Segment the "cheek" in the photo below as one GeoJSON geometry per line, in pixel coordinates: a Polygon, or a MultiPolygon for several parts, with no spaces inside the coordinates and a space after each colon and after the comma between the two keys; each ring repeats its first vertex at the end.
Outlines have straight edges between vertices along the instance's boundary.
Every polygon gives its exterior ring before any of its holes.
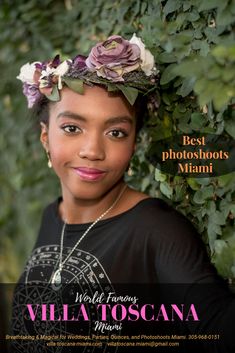
{"type": "Polygon", "coordinates": [[[51,141],[49,147],[51,159],[54,169],[59,169],[57,168],[65,164],[71,157],[71,151],[66,144],[60,143],[62,142],[57,139],[56,138],[52,140],[51,141]]]}
{"type": "Polygon", "coordinates": [[[70,152],[69,144],[61,133],[60,129],[55,125],[51,124],[49,131],[49,137],[48,135],[49,145],[49,149],[52,161],[55,165],[60,163],[68,157],[71,151],[70,152]]]}
{"type": "Polygon", "coordinates": [[[134,152],[134,143],[131,143],[126,146],[117,145],[117,146],[110,151],[109,155],[107,154],[108,159],[115,169],[121,169],[125,170],[127,166],[128,166],[134,152]]]}
{"type": "Polygon", "coordinates": [[[65,145],[59,145],[55,143],[52,143],[50,147],[50,152],[52,160],[53,162],[58,164],[67,158],[68,158],[69,152],[65,145]]]}

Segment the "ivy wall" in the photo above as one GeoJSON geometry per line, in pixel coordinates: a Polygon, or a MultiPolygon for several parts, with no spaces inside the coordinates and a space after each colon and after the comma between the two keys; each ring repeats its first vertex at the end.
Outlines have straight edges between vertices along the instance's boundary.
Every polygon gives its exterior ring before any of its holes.
{"type": "MultiPolygon", "coordinates": [[[[140,137],[141,146],[147,146],[152,142],[176,133],[186,133],[203,132],[228,135],[235,139],[235,42],[234,38],[235,8],[235,0],[148,0],[113,0],[81,0],[50,0],[38,1],[34,0],[22,1],[2,0],[0,6],[0,171],[0,232],[0,282],[10,282],[16,280],[37,236],[42,211],[45,206],[59,195],[60,191],[58,182],[52,171],[47,168],[46,157],[39,142],[39,128],[32,119],[26,106],[26,101],[21,92],[21,83],[15,79],[23,63],[51,58],[59,52],[66,58],[80,53],[87,54],[92,45],[112,34],[119,34],[130,39],[134,31],[139,36],[154,55],[161,77],[157,97],[159,108],[150,118],[140,137]]],[[[206,244],[213,263],[225,278],[235,279],[235,232],[234,228],[235,206],[235,172],[216,178],[186,178],[167,175],[154,168],[146,158],[146,149],[139,148],[132,162],[133,175],[126,178],[131,185],[154,196],[164,198],[193,222],[206,244]]]]}

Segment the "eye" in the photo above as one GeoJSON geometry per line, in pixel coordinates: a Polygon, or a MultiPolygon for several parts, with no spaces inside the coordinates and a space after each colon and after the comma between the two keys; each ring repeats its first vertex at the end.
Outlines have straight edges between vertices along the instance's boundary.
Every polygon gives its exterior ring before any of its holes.
{"type": "Polygon", "coordinates": [[[81,131],[81,129],[77,126],[70,124],[69,125],[65,125],[61,127],[66,133],[73,134],[80,133],[81,131]]]}
{"type": "Polygon", "coordinates": [[[126,133],[127,132],[119,129],[114,129],[112,130],[109,132],[108,131],[108,135],[114,138],[119,139],[123,138],[129,135],[126,133]]]}

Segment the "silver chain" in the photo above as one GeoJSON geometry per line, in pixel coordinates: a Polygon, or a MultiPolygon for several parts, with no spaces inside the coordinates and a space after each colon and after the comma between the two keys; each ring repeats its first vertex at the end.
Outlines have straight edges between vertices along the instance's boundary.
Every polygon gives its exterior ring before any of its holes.
{"type": "Polygon", "coordinates": [[[70,252],[62,262],[63,251],[64,237],[64,236],[66,225],[66,221],[64,222],[61,234],[60,250],[59,269],[61,272],[64,265],[69,258],[81,242],[92,228],[109,212],[111,211],[120,199],[124,192],[127,186],[126,184],[120,193],[117,198],[110,207],[95,220],[87,229],[81,237],[76,243],[70,252]]]}

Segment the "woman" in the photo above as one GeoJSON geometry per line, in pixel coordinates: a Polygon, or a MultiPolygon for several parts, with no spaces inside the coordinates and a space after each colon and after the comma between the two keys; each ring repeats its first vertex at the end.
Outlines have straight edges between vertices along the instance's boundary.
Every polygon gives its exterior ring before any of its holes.
{"type": "MultiPolygon", "coordinates": [[[[173,288],[173,301],[188,303],[199,300],[203,317],[192,323],[182,322],[190,333],[217,334],[221,323],[230,321],[235,308],[234,298],[222,285],[204,250],[192,225],[181,215],[160,200],[152,198],[127,186],[123,178],[135,149],[136,134],[141,124],[141,119],[146,98],[156,86],[156,72],[152,55],[144,46],[141,40],[134,35],[129,42],[119,36],[112,36],[102,43],[98,43],[91,51],[88,57],[78,56],[74,59],[60,63],[58,56],[52,62],[28,64],[22,68],[18,78],[24,82],[23,91],[28,100],[29,107],[33,107],[41,125],[41,141],[48,157],[48,166],[53,168],[60,180],[62,196],[45,209],[37,241],[19,282],[26,284],[51,284],[53,295],[63,289],[63,284],[77,283],[76,302],[90,301],[102,303],[102,293],[111,301],[116,299],[114,293],[118,291],[116,284],[127,284],[128,291],[127,302],[134,304],[139,300],[147,300],[153,293],[140,284],[160,283],[171,284],[186,284],[186,287],[180,286],[173,288]],[[195,285],[199,283],[211,283],[210,295],[202,288],[195,285]],[[139,284],[137,293],[129,284],[139,284]],[[229,304],[232,311],[223,307],[229,304]],[[204,315],[203,310],[207,310],[207,316],[204,315]],[[131,296],[131,292],[139,294],[131,296]]],[[[210,343],[206,350],[213,352],[234,350],[234,344],[228,330],[221,341],[210,343]]],[[[12,315],[16,322],[21,311],[20,295],[15,294],[16,311],[12,315]]],[[[34,321],[37,313],[31,306],[27,312],[29,320],[34,321]]],[[[88,327],[89,335],[97,333],[103,328],[88,327]]],[[[110,316],[116,334],[121,330],[121,326],[115,327],[115,317],[110,316]]],[[[94,321],[100,323],[100,316],[89,308],[91,315],[98,315],[94,321]]],[[[18,332],[15,324],[13,319],[13,331],[18,332]]],[[[20,321],[20,331],[24,326],[24,322],[20,321]]]]}

